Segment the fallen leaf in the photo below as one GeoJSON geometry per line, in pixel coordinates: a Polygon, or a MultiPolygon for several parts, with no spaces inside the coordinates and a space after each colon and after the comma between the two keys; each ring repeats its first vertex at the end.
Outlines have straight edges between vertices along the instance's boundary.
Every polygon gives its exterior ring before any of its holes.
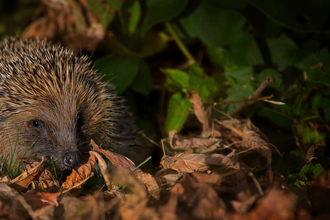
{"type": "Polygon", "coordinates": [[[27,187],[32,181],[42,168],[42,164],[44,161],[44,157],[42,157],[42,159],[40,163],[36,166],[30,169],[25,171],[17,177],[9,182],[8,185],[15,189],[16,191],[20,192],[26,189],[27,187]]]}
{"type": "Polygon", "coordinates": [[[80,193],[80,192],[82,188],[82,184],[79,184],[82,182],[87,178],[90,176],[91,172],[95,165],[97,159],[94,155],[90,155],[89,159],[88,159],[87,163],[81,166],[77,170],[72,169],[72,173],[67,177],[65,182],[62,184],[61,188],[64,190],[68,189],[72,187],[76,186],[75,189],[77,189],[77,192],[73,193],[77,195],[80,193]]]}
{"type": "Polygon", "coordinates": [[[231,159],[224,155],[220,154],[212,154],[208,155],[200,154],[186,154],[182,153],[176,155],[172,157],[166,156],[168,157],[164,157],[160,163],[165,169],[170,169],[175,170],[179,172],[185,172],[189,173],[198,171],[200,172],[204,172],[208,170],[209,170],[215,166],[219,168],[228,165],[236,168],[237,166],[234,161],[231,160],[231,159]],[[222,163],[225,158],[227,160],[226,164],[222,163]]]}
{"type": "MultiPolygon", "coordinates": [[[[119,154],[114,153],[110,151],[99,148],[99,147],[92,139],[91,141],[91,145],[93,146],[93,150],[97,152],[99,152],[106,156],[110,161],[117,169],[121,170],[121,169],[130,171],[134,177],[135,177],[145,185],[147,189],[149,194],[152,194],[154,198],[158,199],[159,195],[154,193],[159,190],[159,187],[154,177],[147,173],[145,173],[140,169],[136,169],[136,168],[133,162],[127,158],[119,154]]],[[[102,158],[100,167],[102,173],[105,178],[108,188],[112,188],[111,179],[109,175],[106,171],[106,164],[102,158]]],[[[95,154],[92,152],[91,150],[91,154],[95,154]]],[[[100,158],[99,154],[97,157],[100,158]]]]}
{"type": "Polygon", "coordinates": [[[131,171],[133,171],[136,167],[134,163],[129,159],[128,158],[116,153],[100,148],[92,139],[90,143],[91,144],[93,148],[92,150],[102,154],[108,159],[109,159],[113,166],[114,166],[118,169],[125,169],[131,171]]]}
{"type": "Polygon", "coordinates": [[[76,52],[83,50],[93,51],[98,44],[105,36],[105,32],[100,21],[90,12],[88,4],[85,0],[73,1],[62,1],[42,0],[43,10],[39,10],[39,12],[42,16],[28,26],[24,31],[22,35],[22,39],[31,38],[35,38],[51,40],[58,39],[68,47],[72,49],[76,52]]]}
{"type": "Polygon", "coordinates": [[[197,92],[193,91],[189,91],[189,99],[194,108],[194,112],[197,118],[203,125],[203,132],[202,137],[208,137],[211,130],[209,123],[208,115],[206,111],[204,111],[203,102],[202,104],[201,98],[197,92]],[[205,134],[206,133],[208,134],[205,134]]]}
{"type": "Polygon", "coordinates": [[[209,137],[211,138],[202,138],[198,137],[190,138],[182,138],[179,134],[178,136],[177,131],[173,130],[168,132],[169,134],[169,138],[167,139],[162,140],[164,141],[168,141],[172,149],[167,149],[167,152],[180,151],[180,152],[184,151],[186,153],[206,153],[211,152],[219,148],[220,146],[220,140],[221,139],[209,137]]]}
{"type": "Polygon", "coordinates": [[[16,220],[25,219],[30,219],[36,220],[38,219],[31,208],[20,194],[10,187],[8,186],[4,183],[0,183],[0,215],[1,219],[18,219],[16,220]]]}
{"type": "Polygon", "coordinates": [[[282,190],[272,189],[268,194],[263,197],[257,202],[257,206],[250,212],[245,214],[237,213],[239,214],[229,214],[226,219],[236,220],[237,219],[243,220],[247,220],[270,219],[284,219],[291,220],[295,219],[295,208],[297,201],[298,197],[291,192],[287,192],[282,190]]]}
{"type": "Polygon", "coordinates": [[[37,192],[35,193],[27,193],[23,195],[24,198],[27,203],[31,206],[33,210],[36,210],[44,206],[51,205],[59,206],[58,205],[57,199],[61,194],[61,192],[54,193],[42,192],[37,192]]]}

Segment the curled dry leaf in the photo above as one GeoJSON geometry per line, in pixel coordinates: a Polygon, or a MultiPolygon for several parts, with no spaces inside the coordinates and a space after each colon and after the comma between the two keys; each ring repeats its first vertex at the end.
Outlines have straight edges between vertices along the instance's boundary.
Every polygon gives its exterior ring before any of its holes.
{"type": "MultiPolygon", "coordinates": [[[[105,213],[106,213],[104,201],[103,195],[99,193],[96,193],[92,195],[88,195],[82,198],[77,198],[70,196],[63,196],[59,202],[60,206],[56,207],[55,213],[56,219],[72,219],[89,220],[100,219],[113,219],[111,218],[107,218],[105,213]]],[[[115,198],[114,198],[116,205],[119,201],[115,198]]]]}
{"type": "MultiPolygon", "coordinates": [[[[267,160],[267,165],[268,169],[272,174],[271,170],[272,154],[272,149],[276,150],[280,155],[281,155],[276,147],[267,142],[257,133],[258,129],[252,124],[250,120],[240,121],[236,119],[230,119],[232,120],[228,120],[217,122],[220,124],[225,127],[225,128],[230,130],[237,136],[242,140],[236,143],[234,142],[236,148],[246,150],[254,150],[256,151],[267,160]]],[[[269,176],[270,182],[271,184],[273,176],[272,175],[269,176]]]]}
{"type": "Polygon", "coordinates": [[[92,51],[104,37],[105,33],[100,21],[90,12],[88,4],[85,0],[72,1],[52,0],[42,0],[43,11],[41,11],[43,16],[38,19],[27,27],[24,31],[22,37],[23,39],[28,38],[37,38],[42,39],[46,38],[49,40],[58,39],[68,47],[72,48],[74,51],[78,52],[82,49],[92,51]]]}
{"type": "MultiPolygon", "coordinates": [[[[127,158],[119,154],[103,149],[101,149],[92,139],[91,141],[91,145],[93,146],[93,150],[97,152],[102,153],[106,158],[110,160],[110,161],[117,169],[122,170],[127,170],[131,173],[134,169],[135,171],[131,174],[135,177],[146,186],[147,190],[150,195],[160,189],[155,179],[151,174],[145,173],[140,169],[136,169],[136,168],[133,162],[127,158]]],[[[108,172],[106,172],[106,165],[103,159],[99,161],[103,161],[100,165],[101,171],[107,183],[108,187],[112,188],[111,183],[111,179],[108,172]]],[[[158,198],[159,194],[153,194],[154,197],[158,198]]],[[[90,154],[93,154],[92,150],[90,154]]]]}
{"type": "Polygon", "coordinates": [[[110,174],[107,170],[107,165],[103,158],[102,158],[100,154],[94,151],[90,151],[89,153],[97,158],[99,167],[100,167],[101,172],[106,183],[107,189],[109,190],[113,189],[112,179],[110,174]]]}
{"type": "Polygon", "coordinates": [[[58,206],[57,198],[61,195],[61,192],[54,193],[42,192],[37,192],[35,193],[28,193],[23,196],[26,202],[31,206],[33,210],[36,210],[44,206],[53,205],[58,206]]]}
{"type": "Polygon", "coordinates": [[[235,146],[239,149],[247,149],[256,150],[260,155],[264,157],[269,161],[271,161],[271,153],[273,148],[276,151],[280,154],[276,147],[271,145],[262,138],[259,133],[257,133],[258,129],[252,124],[250,120],[243,120],[242,122],[236,119],[230,119],[232,120],[219,121],[217,122],[226,128],[230,130],[242,140],[240,143],[236,143],[235,146]]]}
{"type": "Polygon", "coordinates": [[[155,178],[158,184],[159,185],[163,187],[172,187],[178,182],[179,182],[185,177],[186,173],[168,169],[162,169],[156,173],[155,178]]]}
{"type": "Polygon", "coordinates": [[[170,169],[175,170],[179,172],[185,172],[190,173],[198,171],[200,172],[204,172],[209,170],[212,168],[217,167],[218,169],[225,166],[229,166],[234,168],[237,169],[238,165],[232,160],[227,156],[220,154],[212,154],[208,155],[200,154],[187,154],[181,153],[171,157],[168,156],[162,159],[161,164],[165,169],[170,169]],[[226,160],[226,164],[223,163],[223,160],[226,160]]]}
{"type": "Polygon", "coordinates": [[[90,155],[89,159],[88,159],[87,163],[81,166],[77,170],[72,169],[72,173],[67,177],[65,182],[61,186],[63,190],[68,189],[74,186],[77,186],[76,189],[82,189],[82,185],[79,185],[80,183],[90,176],[91,172],[95,165],[97,158],[96,159],[95,155],[90,155]]]}
{"type": "Polygon", "coordinates": [[[50,173],[50,171],[46,169],[43,169],[41,173],[38,174],[40,175],[38,179],[40,187],[44,190],[50,191],[54,192],[56,189],[56,192],[59,188],[59,182],[55,179],[53,177],[52,173],[50,173]]]}
{"type": "Polygon", "coordinates": [[[194,108],[194,112],[197,118],[203,125],[203,130],[202,137],[208,137],[211,130],[209,123],[208,114],[204,109],[203,104],[200,97],[198,93],[194,91],[189,91],[189,99],[194,108]]]}
{"type": "MultiPolygon", "coordinates": [[[[201,182],[202,178],[197,178],[191,174],[187,174],[183,180],[179,183],[178,183],[170,190],[169,201],[166,205],[169,210],[169,214],[180,213],[180,219],[223,219],[225,213],[226,207],[222,200],[218,195],[218,194],[212,186],[212,184],[202,181],[201,182]]],[[[161,214],[166,216],[167,214],[162,211],[161,214]]]]}
{"type": "Polygon", "coordinates": [[[38,219],[31,208],[26,202],[22,196],[22,195],[4,183],[0,183],[0,215],[1,219],[31,219],[36,220],[38,219]]]}
{"type": "Polygon", "coordinates": [[[0,178],[0,183],[6,183],[11,181],[11,178],[9,176],[5,176],[0,178]]]}
{"type": "Polygon", "coordinates": [[[23,172],[23,173],[14,179],[9,182],[8,185],[9,185],[17,191],[20,192],[26,189],[26,188],[32,181],[39,172],[42,168],[43,170],[42,164],[44,161],[44,157],[42,157],[42,159],[40,163],[36,166],[23,172]]]}
{"type": "Polygon", "coordinates": [[[113,169],[112,171],[113,181],[118,183],[126,188],[130,193],[126,194],[123,203],[119,206],[118,213],[121,219],[127,220],[150,219],[158,219],[157,214],[154,209],[147,206],[148,200],[148,195],[146,191],[140,182],[132,176],[131,176],[129,172],[125,170],[121,170],[121,171],[113,169]]]}
{"type": "Polygon", "coordinates": [[[266,196],[262,198],[258,201],[258,205],[249,213],[243,214],[238,214],[228,215],[226,219],[238,220],[239,219],[253,220],[264,219],[295,219],[295,212],[297,199],[298,197],[291,192],[286,192],[276,189],[272,189],[266,196]]]}
{"type": "Polygon", "coordinates": [[[179,136],[175,130],[173,130],[168,132],[169,134],[169,138],[167,139],[162,140],[164,141],[168,141],[170,145],[173,148],[168,152],[177,151],[181,151],[179,152],[185,151],[185,153],[204,153],[211,152],[215,150],[220,147],[220,140],[221,139],[209,137],[211,138],[183,138],[179,136]]]}
{"type": "Polygon", "coordinates": [[[180,219],[177,215],[176,211],[178,207],[178,194],[179,194],[183,193],[181,191],[183,190],[181,185],[180,184],[176,184],[171,190],[168,201],[167,202],[165,205],[159,207],[158,210],[157,210],[160,216],[160,219],[164,220],[169,219],[175,220],[180,219]]]}
{"type": "Polygon", "coordinates": [[[102,154],[108,159],[109,159],[112,164],[113,165],[118,169],[125,169],[131,171],[133,171],[136,167],[134,163],[129,159],[128,158],[116,153],[100,148],[92,139],[90,143],[91,144],[93,148],[92,150],[102,154]]]}

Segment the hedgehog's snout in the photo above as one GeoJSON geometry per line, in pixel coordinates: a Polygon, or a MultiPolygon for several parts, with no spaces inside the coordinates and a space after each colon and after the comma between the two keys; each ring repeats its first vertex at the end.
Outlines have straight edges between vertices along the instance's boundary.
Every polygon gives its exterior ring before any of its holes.
{"type": "Polygon", "coordinates": [[[76,168],[80,163],[80,159],[79,152],[77,151],[71,151],[66,153],[65,152],[63,159],[63,164],[68,167],[71,168],[76,168]]]}

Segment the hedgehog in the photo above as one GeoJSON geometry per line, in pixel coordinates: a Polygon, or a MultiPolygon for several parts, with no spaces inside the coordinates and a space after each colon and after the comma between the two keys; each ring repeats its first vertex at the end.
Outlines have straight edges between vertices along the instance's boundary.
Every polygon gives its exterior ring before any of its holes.
{"type": "Polygon", "coordinates": [[[126,156],[136,163],[140,163],[147,157],[148,151],[141,145],[140,132],[134,124],[134,117],[129,112],[124,99],[116,95],[115,86],[107,82],[103,82],[101,76],[93,69],[87,56],[78,56],[71,50],[58,45],[54,45],[44,40],[23,40],[15,38],[7,38],[0,43],[0,157],[5,164],[9,164],[11,160],[16,164],[24,158],[39,160],[44,156],[48,164],[53,163],[58,171],[75,168],[82,163],[82,159],[90,149],[90,140],[92,139],[102,147],[126,156]]]}

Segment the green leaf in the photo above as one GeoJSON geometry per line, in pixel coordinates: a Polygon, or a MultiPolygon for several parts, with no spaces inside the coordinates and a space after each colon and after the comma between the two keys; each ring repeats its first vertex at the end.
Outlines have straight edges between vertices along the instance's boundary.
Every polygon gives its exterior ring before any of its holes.
{"type": "Polygon", "coordinates": [[[203,74],[202,70],[198,64],[199,63],[194,63],[191,67],[190,71],[189,72],[189,90],[192,90],[197,92],[201,98],[203,103],[212,102],[214,102],[213,98],[219,90],[219,85],[216,80],[212,77],[204,77],[203,74]]]}
{"type": "Polygon", "coordinates": [[[330,86],[330,71],[328,70],[325,71],[320,68],[321,67],[315,66],[317,67],[312,67],[307,70],[307,82],[312,83],[310,84],[326,85],[330,86]]]}
{"type": "MultiPolygon", "coordinates": [[[[300,69],[300,70],[304,70],[311,66],[313,66],[319,63],[323,63],[323,59],[319,59],[319,56],[323,54],[327,51],[326,49],[322,49],[318,51],[315,50],[321,45],[316,41],[314,40],[308,40],[302,43],[301,49],[295,61],[294,62],[294,66],[300,69]]],[[[330,53],[326,54],[329,55],[329,54],[330,53]]]]}
{"type": "Polygon", "coordinates": [[[249,2],[254,6],[261,11],[267,16],[271,18],[284,27],[292,29],[296,31],[310,32],[315,32],[322,29],[327,23],[327,20],[330,15],[330,11],[328,10],[330,7],[330,1],[325,0],[321,1],[310,0],[300,1],[274,0],[250,0],[249,2]]]}
{"type": "Polygon", "coordinates": [[[137,74],[134,80],[130,86],[130,88],[136,92],[146,95],[147,95],[150,93],[152,85],[152,80],[151,73],[148,66],[143,59],[139,59],[139,69],[137,74]]]}
{"type": "Polygon", "coordinates": [[[306,160],[306,154],[300,150],[296,149],[297,150],[292,150],[290,153],[290,158],[293,156],[297,158],[300,158],[302,160],[306,160]]]}
{"type": "Polygon", "coordinates": [[[151,27],[159,23],[163,22],[168,21],[175,18],[177,16],[182,12],[183,12],[187,5],[188,1],[189,0],[179,0],[181,1],[173,0],[146,0],[147,11],[144,23],[143,22],[142,30],[143,32],[147,32],[151,27]]]}
{"type": "Polygon", "coordinates": [[[325,171],[323,167],[320,163],[314,165],[312,164],[307,164],[304,168],[301,173],[302,174],[306,175],[306,174],[310,173],[314,175],[319,175],[323,173],[325,173],[325,171]]]}
{"type": "Polygon", "coordinates": [[[231,69],[236,66],[244,66],[263,65],[264,63],[263,59],[260,52],[259,48],[255,40],[252,35],[247,32],[242,32],[238,39],[230,43],[230,48],[226,49],[222,47],[208,47],[208,51],[217,64],[222,65],[226,71],[231,69]]]}
{"type": "Polygon", "coordinates": [[[299,50],[299,48],[293,40],[284,35],[283,35],[278,38],[272,38],[267,40],[272,58],[273,62],[278,65],[278,70],[282,71],[288,66],[293,65],[294,62],[297,56],[297,54],[299,50]]]}
{"type": "Polygon", "coordinates": [[[124,1],[110,0],[87,0],[89,5],[89,8],[92,13],[97,16],[101,16],[102,27],[106,30],[108,26],[114,18],[115,16],[116,11],[120,9],[121,8],[124,1]]]}
{"type": "MultiPolygon", "coordinates": [[[[244,85],[240,84],[234,85],[234,86],[227,90],[228,96],[228,98],[223,101],[230,101],[237,100],[246,99],[251,95],[253,94],[254,90],[250,84],[248,83],[244,85]]],[[[236,103],[225,105],[226,106],[226,111],[229,115],[231,113],[244,103],[243,102],[241,103],[236,103]]]]}
{"type": "Polygon", "coordinates": [[[263,65],[264,63],[263,59],[260,52],[259,48],[255,40],[251,34],[247,32],[242,32],[238,39],[230,43],[230,46],[231,54],[233,61],[236,64],[240,66],[255,65],[263,65]]]}
{"type": "Polygon", "coordinates": [[[242,32],[243,32],[242,28],[246,22],[244,16],[236,12],[228,10],[221,10],[209,5],[208,1],[201,1],[201,3],[197,9],[189,16],[181,20],[181,24],[184,26],[186,31],[192,36],[196,36],[200,38],[207,46],[221,46],[229,43],[237,39],[242,32]]]}
{"type": "Polygon", "coordinates": [[[323,133],[317,132],[317,129],[315,128],[311,128],[304,124],[297,124],[296,126],[295,124],[296,129],[297,133],[296,131],[298,137],[301,142],[302,143],[310,146],[320,142],[320,141],[325,139],[325,134],[323,133]]]}
{"type": "Polygon", "coordinates": [[[320,94],[316,94],[311,100],[311,106],[320,113],[321,117],[324,115],[324,120],[327,120],[325,121],[330,122],[330,100],[324,97],[320,94]]]}
{"type": "Polygon", "coordinates": [[[266,77],[271,76],[273,77],[275,81],[274,84],[270,84],[266,87],[274,88],[278,90],[279,91],[281,91],[280,86],[281,88],[282,80],[282,75],[280,73],[273,69],[265,69],[259,74],[257,74],[254,76],[255,80],[260,81],[258,82],[262,83],[266,77]]]}
{"type": "MultiPolygon", "coordinates": [[[[233,78],[237,84],[246,84],[250,82],[254,74],[253,68],[251,67],[243,67],[230,71],[226,72],[225,74],[233,78]]],[[[246,97],[247,99],[247,96],[246,97]]]]}
{"type": "Polygon", "coordinates": [[[173,95],[172,95],[170,99],[168,109],[166,123],[166,129],[165,127],[166,132],[170,131],[171,130],[175,130],[179,132],[182,128],[189,114],[190,110],[192,106],[188,98],[183,98],[181,94],[182,93],[177,93],[173,95]]]}
{"type": "Polygon", "coordinates": [[[304,174],[298,173],[293,173],[295,174],[290,174],[287,176],[287,180],[291,182],[295,182],[297,180],[308,181],[308,179],[304,174]]]}
{"type": "Polygon", "coordinates": [[[129,18],[128,26],[128,30],[130,34],[133,34],[138,24],[141,14],[141,8],[140,4],[138,0],[135,0],[133,4],[127,10],[130,15],[129,18]]]}
{"type": "Polygon", "coordinates": [[[95,62],[94,69],[100,71],[104,75],[103,79],[107,81],[111,81],[111,83],[115,85],[117,90],[118,95],[122,94],[131,84],[135,78],[138,72],[139,68],[139,58],[135,56],[129,55],[113,54],[100,59],[95,62]]]}
{"type": "Polygon", "coordinates": [[[166,87],[171,89],[175,91],[182,91],[182,89],[188,89],[189,83],[189,78],[188,74],[182,71],[174,69],[167,69],[163,70],[163,72],[167,77],[165,85],[166,87]]]}
{"type": "Polygon", "coordinates": [[[221,67],[219,68],[223,67],[226,71],[230,71],[232,69],[238,68],[237,67],[235,63],[236,62],[233,62],[230,51],[227,49],[223,47],[219,47],[211,46],[207,48],[209,54],[212,58],[215,63],[221,67]]]}

